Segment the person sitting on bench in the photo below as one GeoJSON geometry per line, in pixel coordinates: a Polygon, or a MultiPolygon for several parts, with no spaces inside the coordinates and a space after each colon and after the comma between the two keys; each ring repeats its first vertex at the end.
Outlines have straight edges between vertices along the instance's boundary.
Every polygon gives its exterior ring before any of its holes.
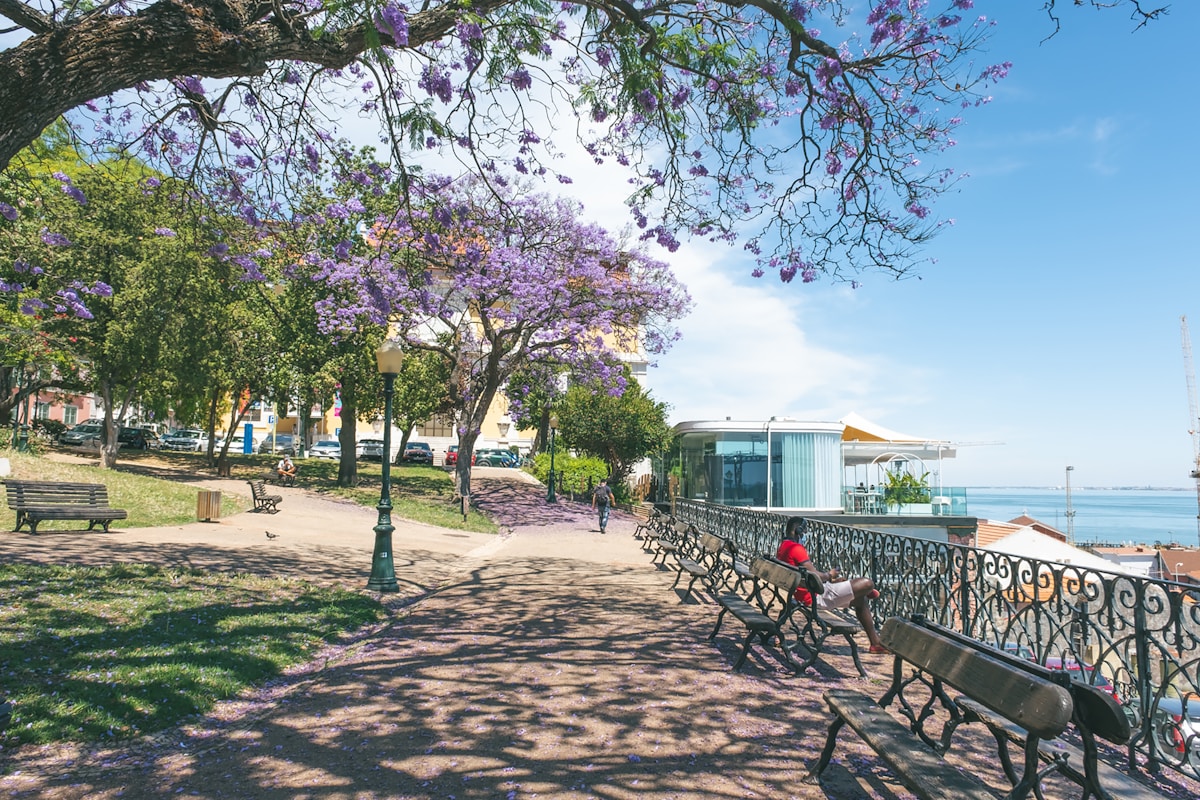
{"type": "MultiPolygon", "coordinates": [[[[792,517],[787,520],[783,539],[776,554],[776,559],[796,567],[816,573],[824,585],[824,592],[815,599],[818,607],[832,610],[852,608],[870,642],[869,652],[873,654],[885,654],[889,652],[883,644],[875,627],[872,613],[867,601],[880,596],[871,579],[862,576],[842,581],[838,568],[832,568],[827,572],[820,572],[812,562],[806,548],[800,541],[804,520],[800,517],[792,517]]],[[[812,601],[810,593],[803,585],[795,589],[795,598],[804,605],[811,607],[812,601]]]]}
{"type": "Polygon", "coordinates": [[[277,465],[276,470],[280,480],[284,483],[289,484],[293,483],[297,473],[296,467],[288,455],[284,455],[277,465]]]}

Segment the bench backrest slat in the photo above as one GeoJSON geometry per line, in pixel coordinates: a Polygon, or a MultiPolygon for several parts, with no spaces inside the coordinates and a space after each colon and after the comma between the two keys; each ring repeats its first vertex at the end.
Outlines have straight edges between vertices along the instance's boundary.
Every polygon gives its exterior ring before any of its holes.
{"type": "Polygon", "coordinates": [[[751,565],[751,571],[756,578],[772,585],[779,587],[786,596],[791,597],[795,590],[804,580],[799,571],[764,557],[756,557],[751,565]]]}
{"type": "Polygon", "coordinates": [[[78,505],[83,504],[108,506],[107,488],[104,484],[72,483],[8,480],[6,484],[6,494],[9,507],[34,506],[78,505]]]}
{"type": "Polygon", "coordinates": [[[726,539],[708,532],[702,534],[700,543],[703,551],[707,554],[714,554],[719,553],[725,549],[726,545],[726,539]]]}
{"type": "Polygon", "coordinates": [[[1015,722],[1040,738],[1052,738],[1062,733],[1071,720],[1073,704],[1068,689],[988,655],[977,649],[944,636],[900,617],[892,617],[881,630],[882,641],[892,652],[931,676],[937,677],[993,711],[1015,722]]]}

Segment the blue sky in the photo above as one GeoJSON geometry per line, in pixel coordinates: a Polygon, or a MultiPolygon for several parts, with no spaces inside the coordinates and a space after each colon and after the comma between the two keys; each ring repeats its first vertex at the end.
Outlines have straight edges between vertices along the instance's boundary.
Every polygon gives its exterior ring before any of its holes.
{"type": "MultiPolygon", "coordinates": [[[[1014,66],[989,106],[971,111],[943,162],[971,175],[935,207],[957,223],[926,247],[935,262],[921,267],[921,280],[894,281],[868,273],[862,286],[781,284],[777,278],[751,279],[749,261],[738,252],[691,244],[669,259],[696,299],[696,310],[682,325],[684,339],[651,370],[649,384],[655,397],[673,405],[672,420],[789,416],[812,420],[836,419],[853,410],[894,430],[961,443],[957,458],[942,466],[942,483],[951,486],[1054,486],[1063,484],[1066,465],[1073,465],[1073,486],[1189,486],[1193,455],[1179,318],[1186,313],[1200,343],[1200,284],[1195,267],[1196,195],[1200,176],[1193,141],[1197,113],[1192,36],[1200,26],[1200,10],[1195,3],[1173,2],[1170,16],[1140,32],[1122,11],[1097,12],[1060,2],[1063,31],[1042,43],[1052,27],[1037,0],[977,3],[976,9],[1000,23],[980,64],[1011,60],[1014,66]]],[[[592,195],[588,210],[605,208],[592,195]]]]}

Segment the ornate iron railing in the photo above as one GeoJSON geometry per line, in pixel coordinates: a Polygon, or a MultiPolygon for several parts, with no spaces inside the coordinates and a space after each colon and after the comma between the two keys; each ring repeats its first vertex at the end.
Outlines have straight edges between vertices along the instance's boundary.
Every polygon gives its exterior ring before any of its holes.
{"type": "MultiPolygon", "coordinates": [[[[1083,681],[1105,687],[1119,700],[1135,730],[1126,754],[1132,766],[1141,755],[1150,770],[1165,765],[1200,778],[1200,597],[1185,585],[947,543],[878,532],[807,519],[805,540],[814,562],[825,568],[837,566],[843,574],[871,576],[882,593],[872,604],[877,617],[919,614],[977,639],[1053,667],[1064,668],[1083,681]]],[[[676,500],[676,517],[733,541],[742,555],[775,554],[786,518],[778,514],[676,500]]]]}

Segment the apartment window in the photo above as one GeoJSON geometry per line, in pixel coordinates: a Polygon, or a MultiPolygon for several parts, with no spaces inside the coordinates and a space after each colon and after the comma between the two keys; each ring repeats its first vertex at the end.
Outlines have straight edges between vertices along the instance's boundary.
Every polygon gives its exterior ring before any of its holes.
{"type": "Polygon", "coordinates": [[[78,416],[78,407],[71,405],[66,405],[63,410],[63,423],[68,426],[73,426],[77,424],[78,416]]]}
{"type": "Polygon", "coordinates": [[[439,415],[418,426],[421,437],[437,437],[456,438],[453,420],[445,415],[439,415]]]}
{"type": "Polygon", "coordinates": [[[50,407],[50,403],[41,402],[37,402],[35,412],[35,417],[38,419],[45,420],[49,419],[50,407]]]}

